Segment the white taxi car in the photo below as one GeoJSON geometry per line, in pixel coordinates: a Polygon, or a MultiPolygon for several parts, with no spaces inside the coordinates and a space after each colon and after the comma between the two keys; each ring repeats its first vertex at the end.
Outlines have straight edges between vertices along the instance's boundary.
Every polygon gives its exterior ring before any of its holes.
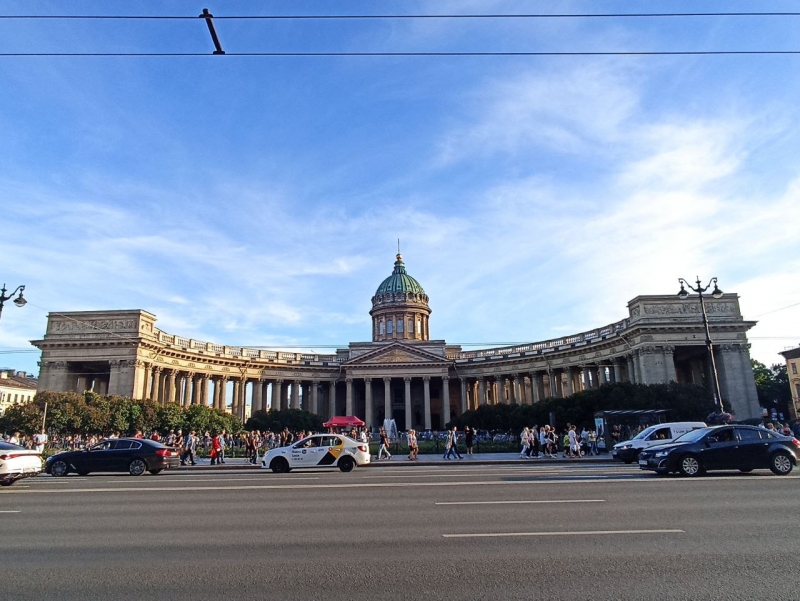
{"type": "Polygon", "coordinates": [[[19,479],[35,476],[42,471],[42,461],[40,453],[35,450],[26,449],[21,446],[5,442],[0,440],[0,485],[5,486],[9,486],[19,479]]]}
{"type": "Polygon", "coordinates": [[[285,473],[297,468],[322,468],[337,467],[343,472],[351,472],[355,467],[370,463],[370,454],[368,445],[343,435],[333,434],[317,434],[305,438],[291,445],[272,449],[264,455],[262,462],[262,468],[271,470],[276,473],[285,473]]]}

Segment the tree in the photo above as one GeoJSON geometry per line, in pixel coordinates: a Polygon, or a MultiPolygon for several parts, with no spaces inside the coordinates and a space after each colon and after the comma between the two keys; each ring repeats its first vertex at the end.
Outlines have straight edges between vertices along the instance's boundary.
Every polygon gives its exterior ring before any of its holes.
{"type": "Polygon", "coordinates": [[[35,403],[31,402],[32,403],[16,404],[8,408],[0,419],[0,430],[6,433],[17,431],[25,435],[31,435],[41,430],[43,413],[39,406],[35,403]]]}
{"type": "Polygon", "coordinates": [[[769,368],[764,364],[756,360],[751,360],[759,403],[770,411],[774,410],[787,416],[789,415],[789,408],[791,401],[791,392],[786,364],[774,364],[769,368]]]}
{"type": "Polygon", "coordinates": [[[303,410],[293,409],[286,409],[283,410],[258,411],[251,416],[244,425],[244,429],[251,431],[256,430],[263,431],[270,430],[274,432],[279,432],[286,427],[293,431],[307,430],[314,431],[321,431],[323,428],[323,419],[318,415],[303,410]]]}

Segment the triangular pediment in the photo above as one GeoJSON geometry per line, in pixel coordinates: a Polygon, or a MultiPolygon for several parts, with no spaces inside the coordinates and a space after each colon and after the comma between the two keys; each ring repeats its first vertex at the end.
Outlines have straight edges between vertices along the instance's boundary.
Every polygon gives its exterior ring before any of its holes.
{"type": "Polygon", "coordinates": [[[422,364],[435,365],[440,365],[449,363],[445,358],[421,349],[415,348],[413,346],[400,343],[393,343],[393,344],[374,350],[344,363],[343,365],[350,366],[359,366],[382,365],[390,364],[397,365],[418,365],[422,364]]]}

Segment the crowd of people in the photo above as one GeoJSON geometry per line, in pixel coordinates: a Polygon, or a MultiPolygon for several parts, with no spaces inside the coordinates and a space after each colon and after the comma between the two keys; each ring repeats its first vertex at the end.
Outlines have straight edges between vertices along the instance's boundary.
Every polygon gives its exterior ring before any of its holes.
{"type": "Polygon", "coordinates": [[[520,435],[521,448],[520,453],[520,458],[555,457],[561,456],[565,458],[578,458],[588,455],[598,455],[598,433],[594,430],[588,430],[584,427],[579,431],[576,425],[568,424],[566,428],[560,435],[554,427],[547,425],[540,427],[534,426],[530,428],[525,427],[520,435]]]}

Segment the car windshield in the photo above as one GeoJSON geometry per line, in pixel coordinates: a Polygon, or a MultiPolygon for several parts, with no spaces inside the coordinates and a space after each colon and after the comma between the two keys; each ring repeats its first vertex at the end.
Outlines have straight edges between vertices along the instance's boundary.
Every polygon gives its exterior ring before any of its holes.
{"type": "Polygon", "coordinates": [[[703,438],[707,433],[712,430],[709,428],[700,428],[687,432],[673,440],[673,442],[696,442],[703,438]]]}
{"type": "Polygon", "coordinates": [[[10,443],[4,442],[5,441],[0,441],[0,450],[24,450],[24,447],[10,443]]]}
{"type": "Polygon", "coordinates": [[[634,437],[633,438],[632,440],[638,440],[645,439],[659,426],[652,426],[645,429],[634,437]]]}

